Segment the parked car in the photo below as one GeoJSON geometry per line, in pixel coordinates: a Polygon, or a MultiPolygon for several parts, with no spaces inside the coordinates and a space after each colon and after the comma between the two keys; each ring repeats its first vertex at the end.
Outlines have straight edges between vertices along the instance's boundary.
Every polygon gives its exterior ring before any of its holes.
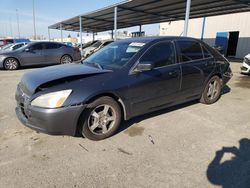
{"type": "Polygon", "coordinates": [[[241,68],[241,73],[244,74],[250,74],[250,54],[248,54],[248,55],[244,57],[243,64],[241,68]]]}
{"type": "Polygon", "coordinates": [[[8,51],[13,51],[18,49],[27,44],[27,42],[22,42],[20,43],[14,43],[8,44],[4,46],[1,48],[0,49],[0,53],[2,53],[8,51]]]}
{"type": "Polygon", "coordinates": [[[83,49],[82,54],[83,57],[85,58],[97,51],[107,45],[113,42],[113,40],[105,40],[101,41],[98,41],[92,45],[88,47],[83,49]]]}
{"type": "Polygon", "coordinates": [[[32,42],[14,51],[0,53],[0,68],[3,68],[7,70],[15,70],[21,67],[35,65],[42,65],[61,64],[72,63],[73,61],[77,61],[81,59],[80,51],[79,48],[75,48],[65,45],[61,43],[53,42],[32,42]]]}
{"type": "Polygon", "coordinates": [[[27,42],[27,43],[31,41],[28,39],[24,39],[20,38],[22,39],[0,39],[0,47],[1,47],[8,44],[14,43],[27,42]]]}
{"type": "MultiPolygon", "coordinates": [[[[94,40],[89,42],[88,42],[84,44],[83,43],[82,49],[86,48],[92,45],[98,41],[99,40],[94,40]]],[[[80,49],[80,45],[79,43],[79,47],[80,49]]]]}
{"type": "Polygon", "coordinates": [[[24,75],[17,87],[16,96],[17,105],[16,112],[18,118],[25,125],[40,132],[51,134],[75,135],[78,130],[85,137],[94,140],[99,140],[104,139],[114,134],[119,127],[122,120],[127,120],[133,117],[158,110],[185,102],[199,99],[203,104],[213,104],[220,98],[222,87],[229,81],[232,76],[229,62],[215,50],[201,41],[192,38],[172,37],[152,37],[148,38],[134,38],[117,41],[105,47],[85,60],[80,64],[62,65],[49,67],[29,72],[24,75]]]}
{"type": "Polygon", "coordinates": [[[71,42],[64,42],[65,45],[73,47],[73,43],[71,42]]]}

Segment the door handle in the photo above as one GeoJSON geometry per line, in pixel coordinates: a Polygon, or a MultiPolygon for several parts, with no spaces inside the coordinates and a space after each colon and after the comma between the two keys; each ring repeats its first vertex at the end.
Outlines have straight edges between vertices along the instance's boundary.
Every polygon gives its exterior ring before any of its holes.
{"type": "Polygon", "coordinates": [[[205,65],[205,66],[212,65],[215,63],[211,61],[210,62],[206,62],[205,65]]]}
{"type": "Polygon", "coordinates": [[[181,72],[177,70],[173,70],[175,71],[171,71],[167,74],[169,74],[169,76],[175,76],[179,74],[181,72]]]}

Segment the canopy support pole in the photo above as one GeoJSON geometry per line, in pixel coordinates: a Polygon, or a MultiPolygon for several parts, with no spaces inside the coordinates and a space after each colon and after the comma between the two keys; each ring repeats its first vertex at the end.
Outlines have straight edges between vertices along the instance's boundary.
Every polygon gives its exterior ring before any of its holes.
{"type": "Polygon", "coordinates": [[[113,37],[114,33],[112,29],[111,31],[111,38],[113,41],[114,37],[114,35],[113,37]]]}
{"type": "Polygon", "coordinates": [[[51,40],[50,37],[50,28],[48,26],[48,36],[49,42],[51,40]]]}
{"type": "Polygon", "coordinates": [[[203,17],[202,27],[201,40],[205,39],[204,38],[205,29],[206,21],[206,17],[203,17]]]}
{"type": "Polygon", "coordinates": [[[61,42],[63,42],[63,35],[62,28],[62,24],[60,24],[60,28],[61,36],[61,42]]]}
{"type": "Polygon", "coordinates": [[[117,40],[117,7],[115,7],[114,10],[114,40],[117,40]]]}
{"type": "Polygon", "coordinates": [[[79,34],[80,38],[80,45],[81,49],[80,49],[81,51],[83,46],[82,41],[82,19],[80,15],[79,17],[79,22],[80,32],[80,36],[79,34]]]}
{"type": "Polygon", "coordinates": [[[140,24],[139,27],[139,35],[141,38],[142,34],[142,32],[141,34],[142,30],[142,26],[140,24]]]}
{"type": "Polygon", "coordinates": [[[188,27],[190,14],[191,2],[191,0],[187,0],[186,9],[185,19],[184,28],[184,36],[187,36],[188,34],[188,27]]]}

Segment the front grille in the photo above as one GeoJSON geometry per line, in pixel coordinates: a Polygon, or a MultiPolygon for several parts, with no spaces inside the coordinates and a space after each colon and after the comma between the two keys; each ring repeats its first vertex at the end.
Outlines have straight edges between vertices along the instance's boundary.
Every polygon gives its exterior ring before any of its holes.
{"type": "Polygon", "coordinates": [[[247,71],[248,69],[245,67],[241,67],[242,72],[243,71],[247,71]]]}

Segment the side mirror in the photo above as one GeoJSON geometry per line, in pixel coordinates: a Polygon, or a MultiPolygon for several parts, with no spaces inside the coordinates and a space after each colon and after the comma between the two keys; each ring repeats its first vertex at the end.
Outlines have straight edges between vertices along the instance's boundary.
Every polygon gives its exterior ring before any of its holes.
{"type": "Polygon", "coordinates": [[[26,52],[30,52],[32,51],[28,48],[25,48],[24,51],[26,52]]]}
{"type": "Polygon", "coordinates": [[[149,62],[145,63],[147,62],[143,63],[139,63],[134,70],[134,72],[138,73],[141,72],[149,71],[153,69],[153,67],[151,63],[149,62]]]}

